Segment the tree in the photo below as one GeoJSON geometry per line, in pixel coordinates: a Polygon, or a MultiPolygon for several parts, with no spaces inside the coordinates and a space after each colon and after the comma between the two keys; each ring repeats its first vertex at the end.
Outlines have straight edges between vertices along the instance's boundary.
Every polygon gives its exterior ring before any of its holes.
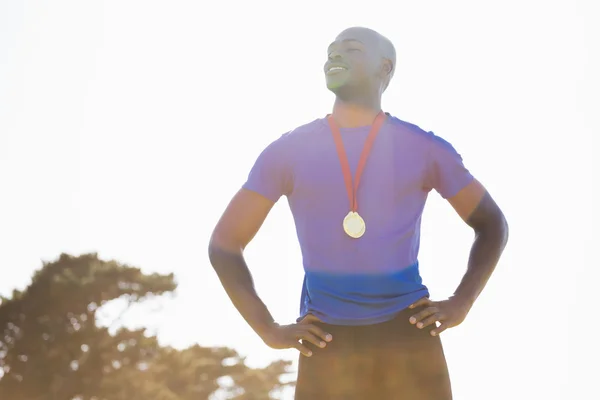
{"type": "Polygon", "coordinates": [[[39,400],[198,400],[207,399],[218,390],[227,394],[228,398],[242,400],[270,400],[269,393],[286,385],[280,382],[280,376],[287,372],[290,362],[281,361],[275,362],[263,369],[250,369],[233,349],[226,348],[207,348],[196,345],[183,350],[160,346],[155,337],[148,335],[144,329],[134,330],[120,329],[113,334],[96,323],[96,314],[100,307],[115,299],[126,299],[130,305],[140,303],[149,298],[173,292],[176,288],[173,275],[145,274],[138,268],[98,259],[97,254],[88,254],[77,257],[62,254],[57,261],[45,264],[34,274],[31,284],[23,291],[14,291],[11,298],[0,298],[0,399],[39,400]],[[221,382],[228,377],[231,382],[226,386],[221,382]]]}

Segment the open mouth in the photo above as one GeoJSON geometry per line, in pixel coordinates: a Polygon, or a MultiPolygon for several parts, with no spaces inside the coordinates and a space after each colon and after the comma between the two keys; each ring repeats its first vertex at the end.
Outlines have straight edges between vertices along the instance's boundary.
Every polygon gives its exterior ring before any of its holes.
{"type": "Polygon", "coordinates": [[[331,75],[329,74],[334,74],[342,72],[347,70],[347,68],[339,66],[331,66],[333,67],[329,67],[326,71],[326,74],[331,75]]]}

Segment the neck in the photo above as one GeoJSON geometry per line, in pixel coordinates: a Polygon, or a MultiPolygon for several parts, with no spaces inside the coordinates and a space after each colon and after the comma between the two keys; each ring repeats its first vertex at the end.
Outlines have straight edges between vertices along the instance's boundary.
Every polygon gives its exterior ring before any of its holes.
{"type": "Polygon", "coordinates": [[[352,102],[346,101],[336,98],[334,103],[332,115],[337,124],[342,128],[350,128],[370,125],[374,122],[375,118],[381,110],[381,101],[378,99],[371,101],[358,102],[354,101],[352,102]]]}

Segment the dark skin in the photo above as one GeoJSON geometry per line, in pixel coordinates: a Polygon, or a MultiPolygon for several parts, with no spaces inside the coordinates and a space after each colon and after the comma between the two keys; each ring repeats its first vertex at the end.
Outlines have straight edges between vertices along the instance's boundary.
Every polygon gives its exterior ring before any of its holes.
{"type": "MultiPolygon", "coordinates": [[[[209,246],[210,260],[226,292],[239,313],[268,346],[276,349],[297,348],[304,356],[310,356],[311,352],[301,341],[307,341],[322,349],[333,339],[330,334],[314,324],[319,319],[309,314],[298,323],[283,325],[277,324],[255,290],[253,280],[243,255],[244,250],[259,230],[273,206],[273,202],[254,192],[241,189],[232,199],[213,231],[209,246]]],[[[382,37],[374,31],[362,28],[351,28],[341,33],[327,49],[328,57],[324,67],[328,89],[336,95],[332,115],[340,127],[353,127],[370,125],[381,110],[381,96],[389,83],[394,66],[393,58],[381,44],[382,37]],[[339,68],[335,71],[330,71],[331,66],[339,68]]],[[[424,310],[411,317],[411,322],[421,329],[440,321],[442,326],[433,330],[433,335],[462,322],[494,270],[507,239],[507,225],[501,211],[482,185],[476,180],[448,201],[465,222],[476,232],[467,271],[451,299],[436,302],[426,299],[421,299],[410,307],[427,306],[424,310]]]]}
{"type": "Polygon", "coordinates": [[[282,325],[277,324],[265,305],[259,297],[254,287],[253,279],[244,259],[243,251],[258,231],[275,203],[252,191],[241,189],[233,198],[216,226],[210,241],[209,250],[209,258],[226,292],[234,305],[246,321],[268,346],[275,349],[297,348],[303,355],[311,356],[311,351],[299,341],[304,340],[312,343],[318,347],[325,347],[326,342],[332,341],[331,335],[312,323],[316,319],[311,316],[303,319],[301,323],[282,325]]]}
{"type": "Polygon", "coordinates": [[[380,49],[381,37],[376,32],[362,28],[351,28],[342,32],[327,48],[327,60],[324,69],[327,87],[336,95],[332,115],[339,127],[345,128],[370,125],[381,110],[381,98],[391,78],[391,74],[394,67],[393,62],[380,49]],[[341,71],[329,71],[333,67],[343,68],[341,71]]]}
{"type": "Polygon", "coordinates": [[[433,301],[428,298],[423,298],[411,305],[410,308],[425,306],[423,310],[410,317],[409,321],[419,329],[423,329],[439,322],[439,326],[430,330],[432,336],[438,335],[447,329],[458,325],[463,322],[471,308],[492,274],[506,245],[508,238],[508,227],[505,217],[491,196],[478,181],[474,181],[453,198],[449,199],[450,203],[467,224],[472,228],[475,234],[475,239],[472,245],[467,270],[453,296],[446,300],[440,301],[433,301]]]}

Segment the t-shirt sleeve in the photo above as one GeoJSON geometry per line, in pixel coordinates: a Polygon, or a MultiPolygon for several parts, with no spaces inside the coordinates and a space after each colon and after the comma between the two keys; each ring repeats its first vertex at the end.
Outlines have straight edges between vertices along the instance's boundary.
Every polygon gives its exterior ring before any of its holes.
{"type": "Polygon", "coordinates": [[[472,182],[474,178],[464,164],[461,156],[449,142],[429,132],[428,161],[426,184],[428,190],[434,189],[445,199],[455,196],[459,191],[472,182]]]}
{"type": "Polygon", "coordinates": [[[268,145],[261,153],[256,160],[250,172],[246,181],[242,187],[245,189],[253,191],[269,199],[276,203],[282,195],[287,195],[291,193],[293,184],[292,179],[291,161],[287,141],[287,135],[283,135],[268,145]]]}

